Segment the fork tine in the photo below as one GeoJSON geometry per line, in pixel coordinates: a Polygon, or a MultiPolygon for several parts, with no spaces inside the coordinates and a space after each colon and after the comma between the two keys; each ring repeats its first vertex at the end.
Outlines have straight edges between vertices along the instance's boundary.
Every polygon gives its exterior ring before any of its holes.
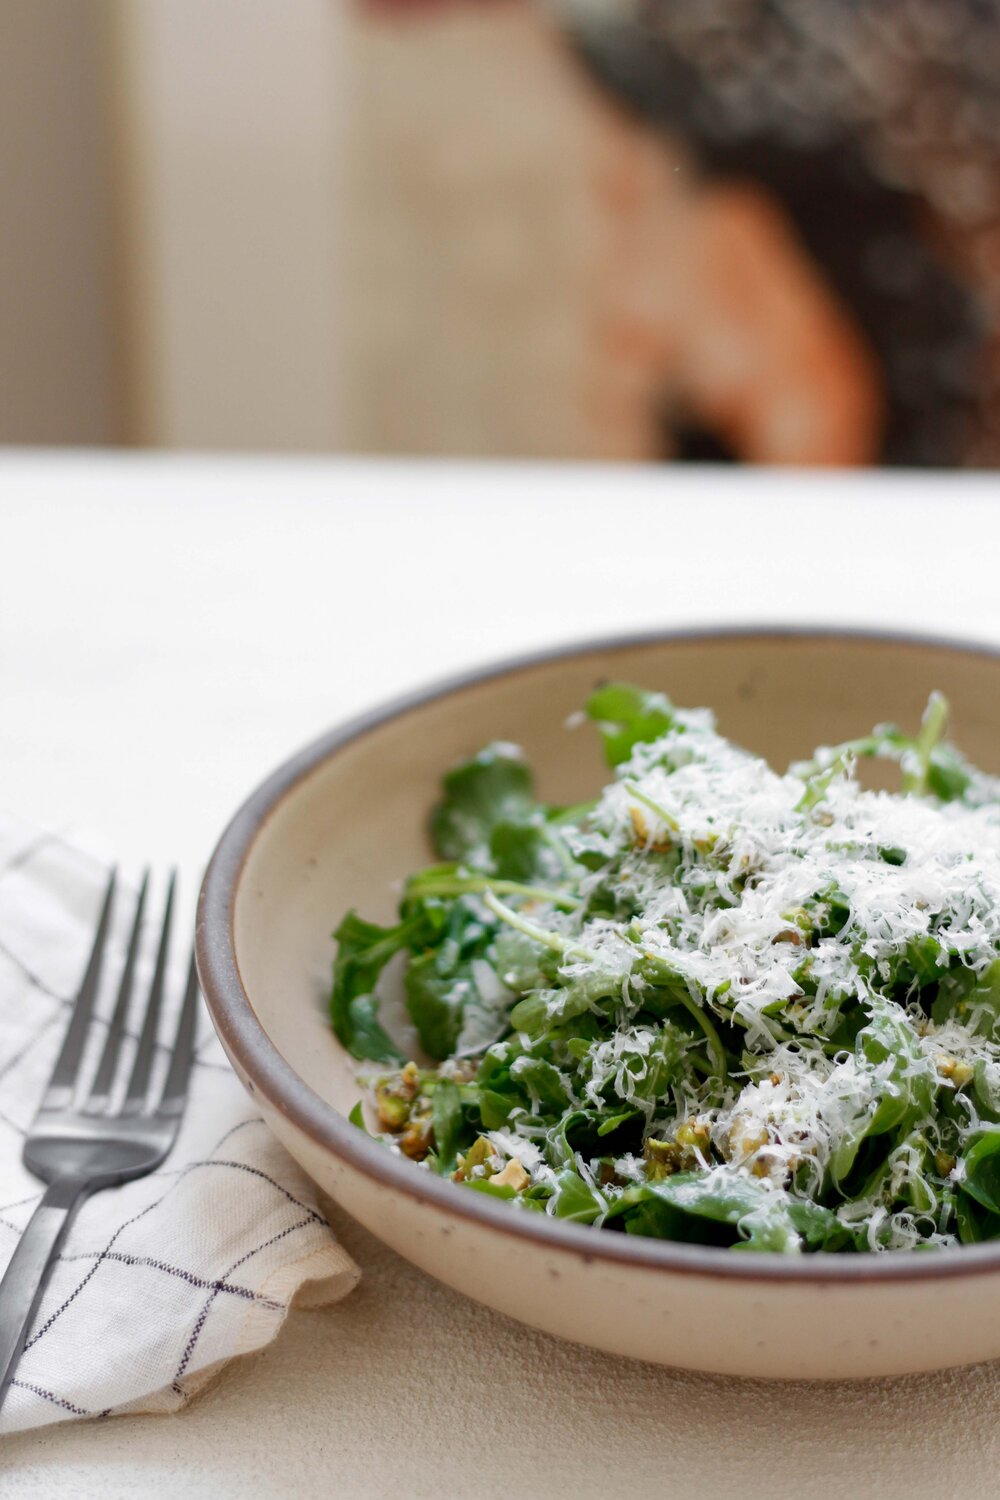
{"type": "Polygon", "coordinates": [[[148,1090],[165,982],[176,881],[176,871],[172,871],[166,898],[160,942],[143,1024],[121,1114],[134,1114],[142,1110],[148,1090]]]}
{"type": "Polygon", "coordinates": [[[194,955],[192,951],[188,973],[185,995],[178,1023],[173,1052],[162,1096],[156,1112],[160,1115],[179,1116],[183,1113],[187,1094],[187,1085],[194,1058],[194,1049],[199,988],[194,955]]]}
{"type": "Polygon", "coordinates": [[[84,977],[74,1003],[71,1019],[40,1108],[47,1110],[68,1107],[72,1101],[99,983],[102,963],[110,921],[116,884],[117,871],[113,869],[109,879],[92,948],[84,977]]]}
{"type": "Polygon", "coordinates": [[[88,1110],[95,1111],[106,1105],[112,1087],[134,981],[134,975],[149,880],[149,869],[144,872],[136,904],[134,919],[124,966],[122,971],[114,1013],[110,1021],[97,1073],[86,1106],[88,1110]]]}

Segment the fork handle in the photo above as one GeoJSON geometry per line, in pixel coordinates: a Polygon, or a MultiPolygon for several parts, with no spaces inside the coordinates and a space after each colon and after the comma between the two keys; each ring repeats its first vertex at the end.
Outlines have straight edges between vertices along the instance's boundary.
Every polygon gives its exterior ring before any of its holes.
{"type": "Polygon", "coordinates": [[[4,1399],[20,1358],[33,1319],[59,1249],[70,1223],[85,1194],[85,1184],[77,1180],[67,1179],[54,1182],[47,1188],[21,1236],[0,1285],[0,1407],[4,1399]]]}

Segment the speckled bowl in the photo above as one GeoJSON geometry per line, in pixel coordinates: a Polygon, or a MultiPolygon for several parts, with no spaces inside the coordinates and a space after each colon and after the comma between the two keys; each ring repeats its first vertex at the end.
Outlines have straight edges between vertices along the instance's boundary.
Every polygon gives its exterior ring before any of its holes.
{"type": "Polygon", "coordinates": [[[394,883],[429,857],[424,825],[444,768],[494,738],[520,742],[537,770],[542,796],[565,803],[586,797],[606,780],[595,734],[565,724],[599,681],[620,677],[665,690],[680,704],[713,706],[723,731],[780,764],[887,719],[915,725],[932,687],[951,699],[956,737],[974,760],[1000,770],[1000,655],[987,650],[908,638],[846,633],[761,631],[671,635],[604,642],[515,662],[427,690],[333,731],[276,771],[239,810],[220,841],[201,891],[197,941],[198,968],[210,1011],[233,1066],[277,1136],[321,1187],[375,1234],[429,1273],[482,1302],[551,1333],[613,1352],[695,1369],[768,1377],[838,1378],[917,1371],[1000,1357],[1000,1243],[933,1254],[780,1257],[634,1238],[530,1215],[443,1181],[392,1155],[349,1124],[345,1116],[360,1096],[352,1064],[327,1027],[326,1011],[334,925],[350,905],[379,920],[394,913],[394,883]]]}

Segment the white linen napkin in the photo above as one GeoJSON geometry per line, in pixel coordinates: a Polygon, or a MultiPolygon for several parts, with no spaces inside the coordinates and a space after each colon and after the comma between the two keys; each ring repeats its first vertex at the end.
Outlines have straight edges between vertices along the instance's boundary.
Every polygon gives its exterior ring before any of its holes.
{"type": "MultiPolygon", "coordinates": [[[[230,1359],[263,1347],[276,1336],[291,1305],[323,1305],[344,1296],[357,1282],[359,1270],[337,1241],[319,1209],[312,1185],[263,1124],[225,1059],[207,1016],[202,1010],[188,1105],[175,1147],[161,1168],[147,1177],[91,1196],[79,1211],[58,1259],[0,1414],[0,1434],[73,1418],[178,1410],[230,1359]]],[[[55,1058],[91,944],[109,869],[83,848],[0,816],[0,1275],[42,1192],[41,1184],[21,1165],[22,1144],[55,1058]]],[[[121,879],[103,975],[102,1014],[109,1012],[127,938],[134,893],[121,879]]],[[[134,999],[143,999],[149,963],[138,971],[134,999]]],[[[178,1004],[184,975],[175,971],[169,991],[178,1004]]],[[[147,921],[158,931],[159,914],[153,901],[147,921]]]]}

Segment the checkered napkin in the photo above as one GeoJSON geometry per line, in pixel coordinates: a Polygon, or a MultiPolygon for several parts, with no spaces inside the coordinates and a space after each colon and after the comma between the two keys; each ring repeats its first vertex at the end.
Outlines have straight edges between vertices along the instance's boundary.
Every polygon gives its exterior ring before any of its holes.
{"type": "MultiPolygon", "coordinates": [[[[188,1106],[176,1146],[160,1169],[143,1179],[91,1196],[80,1210],[63,1245],[0,1415],[0,1434],[73,1418],[177,1410],[229,1360],[267,1345],[279,1331],[290,1305],[325,1305],[350,1291],[360,1274],[321,1216],[312,1186],[259,1119],[226,1061],[206,1015],[202,1014],[188,1106]]],[[[108,872],[98,859],[64,841],[0,817],[0,1274],[40,1196],[42,1187],[21,1165],[22,1140],[44,1090],[85,965],[108,872]]],[[[124,953],[132,901],[122,881],[104,972],[111,990],[124,953]]],[[[184,973],[174,975],[170,993],[178,999],[184,973]]],[[[138,971],[136,989],[141,996],[149,972],[138,971]]]]}

